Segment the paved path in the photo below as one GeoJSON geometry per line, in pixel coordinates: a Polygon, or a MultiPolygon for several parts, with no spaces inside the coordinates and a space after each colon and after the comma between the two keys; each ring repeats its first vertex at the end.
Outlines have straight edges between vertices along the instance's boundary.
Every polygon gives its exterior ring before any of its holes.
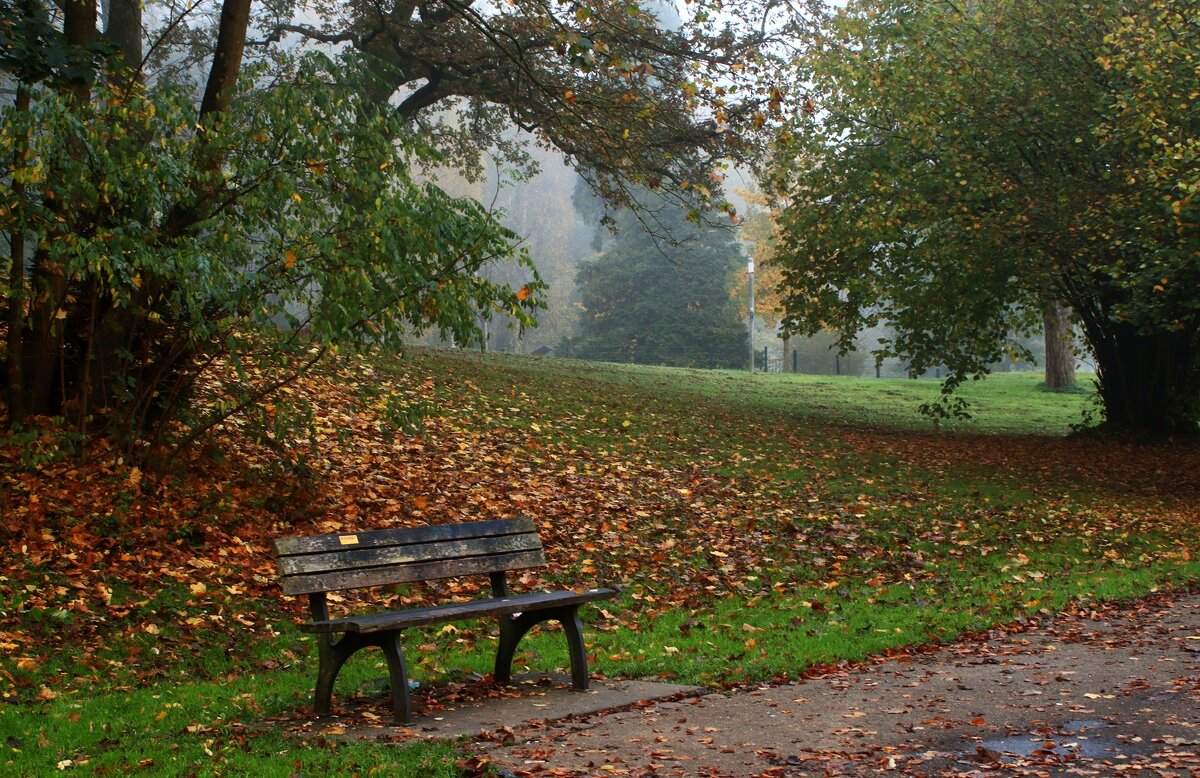
{"type": "Polygon", "coordinates": [[[1200,776],[1200,596],[1150,598],[1097,618],[1063,617],[1021,634],[994,632],[987,639],[864,666],[800,683],[701,697],[523,729],[475,744],[477,754],[511,776],[791,776],[870,775],[1200,776]]]}

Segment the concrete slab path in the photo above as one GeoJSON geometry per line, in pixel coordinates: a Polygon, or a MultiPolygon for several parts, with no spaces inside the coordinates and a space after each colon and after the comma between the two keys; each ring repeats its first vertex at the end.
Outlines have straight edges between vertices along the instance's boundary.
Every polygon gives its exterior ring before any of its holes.
{"type": "Polygon", "coordinates": [[[929,776],[1200,776],[1200,596],[1150,598],[1101,615],[1059,618],[1025,632],[992,631],[987,638],[836,672],[805,682],[661,702],[605,715],[579,715],[557,724],[540,723],[475,743],[475,755],[509,776],[810,776],[879,774],[929,776]]]}

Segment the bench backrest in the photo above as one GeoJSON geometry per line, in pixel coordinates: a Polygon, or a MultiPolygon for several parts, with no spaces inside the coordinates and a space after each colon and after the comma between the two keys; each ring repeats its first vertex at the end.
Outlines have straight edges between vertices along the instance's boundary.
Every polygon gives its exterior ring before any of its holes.
{"type": "Polygon", "coordinates": [[[546,565],[541,542],[531,518],[466,523],[282,538],[274,541],[285,594],[298,595],[477,574],[487,574],[546,565]]]}

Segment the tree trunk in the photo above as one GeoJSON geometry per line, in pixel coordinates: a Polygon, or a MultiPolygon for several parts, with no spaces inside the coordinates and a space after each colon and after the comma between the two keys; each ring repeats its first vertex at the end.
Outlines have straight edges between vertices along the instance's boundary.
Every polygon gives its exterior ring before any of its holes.
{"type": "MultiPolygon", "coordinates": [[[[66,42],[71,46],[82,48],[90,46],[96,39],[96,24],[97,10],[95,0],[65,0],[63,31],[66,42]]],[[[91,87],[87,79],[80,78],[71,87],[71,92],[77,100],[84,101],[89,99],[91,87]]]]}
{"type": "MultiPolygon", "coordinates": [[[[65,398],[55,391],[61,363],[65,322],[60,312],[66,299],[68,281],[64,269],[50,262],[46,245],[59,238],[52,226],[50,234],[44,235],[34,255],[30,291],[33,296],[27,331],[23,335],[22,357],[25,361],[21,369],[24,382],[24,411],[37,414],[55,413],[61,410],[65,398]]],[[[63,35],[68,45],[82,49],[90,46],[96,38],[96,5],[94,0],[66,0],[64,7],[63,35]]],[[[69,86],[67,92],[77,104],[90,100],[91,88],[89,80],[81,77],[69,86]]],[[[64,204],[47,197],[46,206],[53,213],[61,212],[64,204]]]]}
{"type": "Polygon", "coordinates": [[[1093,332],[1089,327],[1089,338],[1097,360],[1099,393],[1103,403],[1106,427],[1152,435],[1195,435],[1200,429],[1200,337],[1195,328],[1169,333],[1142,334],[1130,324],[1110,324],[1101,332],[1093,332]]]}
{"type": "Polygon", "coordinates": [[[143,57],[142,34],[142,0],[109,0],[108,15],[104,35],[119,51],[127,72],[117,77],[123,80],[140,80],[140,71],[143,57]]]}
{"type": "Polygon", "coordinates": [[[793,367],[793,362],[791,342],[790,337],[782,336],[782,365],[781,372],[787,373],[794,372],[793,367]]]}
{"type": "MultiPolygon", "coordinates": [[[[213,153],[206,144],[207,130],[215,125],[221,115],[229,106],[240,71],[249,19],[251,0],[225,0],[222,7],[215,50],[198,116],[201,141],[197,149],[197,161],[202,170],[212,173],[219,171],[224,157],[219,153],[213,153]]],[[[181,237],[202,220],[209,207],[208,202],[214,196],[217,185],[209,176],[202,176],[200,180],[193,182],[194,190],[191,197],[174,204],[166,220],[166,232],[169,237],[181,237]]]]}
{"type": "MultiPolygon", "coordinates": [[[[173,410],[172,404],[186,394],[186,385],[195,377],[189,366],[196,354],[171,334],[175,316],[155,307],[153,300],[167,298],[164,280],[149,275],[143,279],[140,304],[117,310],[100,302],[96,315],[88,324],[93,342],[86,351],[82,374],[90,385],[82,388],[81,407],[121,407],[120,419],[126,428],[114,431],[126,437],[136,437],[173,410]],[[160,314],[162,318],[155,323],[147,312],[160,314]]],[[[195,161],[207,173],[218,173],[223,162],[223,154],[205,144],[206,130],[212,128],[229,106],[240,71],[252,0],[226,0],[222,5],[215,49],[198,115],[201,138],[195,161]]],[[[168,238],[184,238],[207,214],[220,185],[216,177],[203,174],[193,181],[190,196],[176,203],[166,218],[168,238]]],[[[106,35],[119,47],[125,62],[133,67],[141,66],[141,13],[139,0],[113,0],[106,35]]]]}
{"type": "Polygon", "coordinates": [[[222,6],[216,47],[200,110],[201,123],[206,124],[205,120],[211,118],[227,109],[240,72],[252,0],[225,0],[222,6]]]}
{"type": "MultiPolygon", "coordinates": [[[[25,416],[24,387],[22,361],[26,295],[25,269],[26,255],[26,237],[23,225],[17,224],[10,235],[11,261],[9,282],[8,317],[8,327],[6,347],[6,366],[8,423],[10,427],[23,424],[25,416]]],[[[18,82],[14,109],[17,114],[29,111],[31,100],[31,89],[26,83],[18,82]]],[[[28,143],[28,135],[14,140],[14,157],[18,160],[22,159],[28,143]]],[[[21,181],[14,180],[11,185],[13,196],[18,202],[25,197],[25,184],[21,181]]]]}
{"type": "Polygon", "coordinates": [[[1071,325],[1070,308],[1057,300],[1046,305],[1043,311],[1045,346],[1045,384],[1047,389],[1061,389],[1075,384],[1075,358],[1071,325]]]}
{"type": "MultiPolygon", "coordinates": [[[[76,408],[81,431],[90,413],[115,406],[118,399],[116,387],[122,386],[131,360],[126,355],[134,353],[138,335],[144,335],[142,325],[144,317],[130,310],[114,308],[110,300],[100,292],[94,281],[86,297],[80,294],[76,307],[76,313],[87,311],[86,319],[73,318],[73,332],[82,335],[82,343],[70,344],[77,357],[67,367],[65,382],[68,387],[77,387],[70,399],[72,406],[76,408]]],[[[142,34],[142,0],[108,0],[104,37],[119,52],[121,68],[112,73],[114,87],[127,90],[140,80],[143,55],[142,34]]]]}

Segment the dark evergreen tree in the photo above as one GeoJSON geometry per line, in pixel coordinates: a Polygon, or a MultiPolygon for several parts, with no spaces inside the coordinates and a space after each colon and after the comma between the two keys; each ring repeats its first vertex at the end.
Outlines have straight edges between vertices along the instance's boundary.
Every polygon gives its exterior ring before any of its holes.
{"type": "Polygon", "coordinates": [[[680,210],[657,211],[654,235],[634,218],[625,214],[618,219],[619,235],[606,252],[581,266],[577,279],[582,306],[578,338],[563,342],[564,355],[597,360],[711,368],[745,367],[748,357],[746,326],[739,318],[731,294],[735,271],[743,260],[730,229],[688,223],[680,210]],[[673,237],[669,242],[660,237],[661,228],[673,237]]]}

